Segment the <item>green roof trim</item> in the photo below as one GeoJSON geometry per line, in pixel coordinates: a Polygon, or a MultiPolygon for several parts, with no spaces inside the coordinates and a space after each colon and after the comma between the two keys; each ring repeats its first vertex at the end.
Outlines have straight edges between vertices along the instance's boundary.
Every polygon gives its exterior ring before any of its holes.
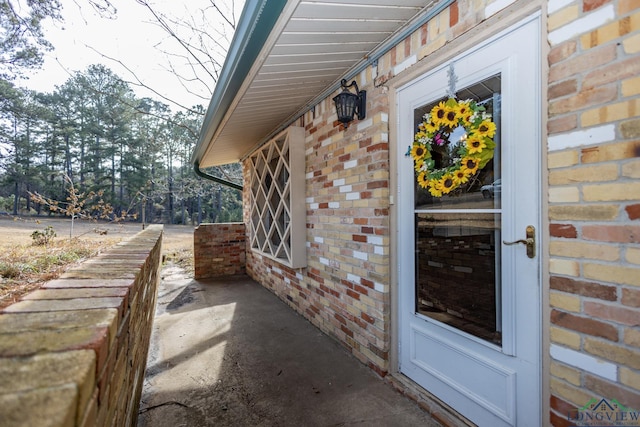
{"type": "Polygon", "coordinates": [[[210,140],[222,121],[237,93],[247,77],[266,41],[270,35],[288,0],[248,0],[245,4],[219,78],[217,82],[205,116],[199,138],[191,159],[193,164],[199,164],[210,140]]]}

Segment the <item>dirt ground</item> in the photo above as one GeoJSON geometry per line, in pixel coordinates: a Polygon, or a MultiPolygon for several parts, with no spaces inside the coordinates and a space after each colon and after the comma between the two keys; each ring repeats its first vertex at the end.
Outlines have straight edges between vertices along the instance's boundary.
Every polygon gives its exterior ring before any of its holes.
{"type": "MultiPolygon", "coordinates": [[[[32,241],[31,234],[35,231],[42,231],[48,226],[52,226],[57,235],[56,239],[62,239],[69,238],[71,226],[71,220],[67,218],[23,217],[6,216],[0,216],[0,251],[19,245],[30,245],[32,241]]],[[[142,230],[142,225],[138,223],[111,224],[103,222],[92,222],[75,220],[74,225],[73,237],[79,237],[83,239],[108,240],[116,243],[132,236],[142,230]]],[[[164,225],[163,250],[164,254],[186,250],[193,251],[193,234],[194,226],[172,225],[164,225]]]]}
{"type": "MultiPolygon", "coordinates": [[[[0,215],[0,261],[15,260],[14,266],[20,270],[8,270],[13,274],[4,279],[0,274],[0,309],[18,300],[23,296],[39,288],[47,281],[59,276],[69,265],[57,264],[40,272],[33,272],[29,263],[24,263],[25,256],[37,265],[43,257],[42,251],[47,251],[47,256],[55,258],[61,247],[69,247],[69,241],[73,248],[81,250],[88,247],[101,251],[142,231],[142,225],[138,223],[129,223],[117,224],[101,222],[74,221],[72,236],[79,239],[70,241],[71,222],[69,218],[13,217],[0,215]],[[33,246],[32,232],[37,231],[44,232],[48,226],[52,227],[56,235],[51,246],[33,246]]],[[[165,225],[164,230],[162,252],[164,262],[179,265],[188,274],[193,273],[193,226],[165,225]]]]}

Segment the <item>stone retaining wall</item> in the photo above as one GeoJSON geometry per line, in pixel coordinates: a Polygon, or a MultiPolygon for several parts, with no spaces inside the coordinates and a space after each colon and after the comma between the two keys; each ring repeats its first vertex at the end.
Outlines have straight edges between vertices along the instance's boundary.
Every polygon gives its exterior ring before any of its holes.
{"type": "Polygon", "coordinates": [[[245,231],[245,223],[217,223],[213,224],[202,224],[194,230],[194,257],[195,279],[202,279],[225,275],[245,274],[245,260],[246,256],[245,231]]]}
{"type": "Polygon", "coordinates": [[[161,256],[162,226],[152,225],[129,240],[118,244],[106,252],[69,270],[58,279],[49,282],[0,313],[0,422],[3,427],[26,426],[132,426],[136,425],[154,313],[161,256]]]}

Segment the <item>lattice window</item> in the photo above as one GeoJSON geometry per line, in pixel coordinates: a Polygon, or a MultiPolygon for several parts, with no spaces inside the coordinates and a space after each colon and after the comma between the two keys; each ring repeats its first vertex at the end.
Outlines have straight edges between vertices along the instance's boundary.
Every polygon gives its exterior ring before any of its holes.
{"type": "Polygon", "coordinates": [[[251,238],[251,249],[293,268],[301,268],[306,266],[306,219],[305,194],[305,176],[304,129],[293,126],[260,148],[249,157],[252,168],[250,191],[251,195],[251,238]]]}

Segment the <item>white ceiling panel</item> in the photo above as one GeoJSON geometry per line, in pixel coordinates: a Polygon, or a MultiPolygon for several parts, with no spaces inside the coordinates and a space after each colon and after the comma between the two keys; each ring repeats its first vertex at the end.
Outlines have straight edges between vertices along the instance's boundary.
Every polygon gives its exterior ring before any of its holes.
{"type": "Polygon", "coordinates": [[[234,162],[246,155],[259,143],[306,107],[320,94],[335,86],[346,73],[417,16],[424,15],[437,4],[446,0],[333,0],[313,1],[289,0],[284,10],[288,13],[287,21],[278,22],[269,39],[271,44],[263,47],[262,62],[254,65],[252,74],[245,78],[242,94],[238,91],[219,127],[213,130],[213,137],[205,142],[206,148],[200,162],[202,167],[234,162]]]}

